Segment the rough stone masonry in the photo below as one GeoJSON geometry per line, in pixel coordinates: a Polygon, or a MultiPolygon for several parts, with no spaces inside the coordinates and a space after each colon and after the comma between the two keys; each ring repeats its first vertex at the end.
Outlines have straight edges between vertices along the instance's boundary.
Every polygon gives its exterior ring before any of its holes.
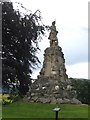
{"type": "Polygon", "coordinates": [[[62,49],[58,44],[58,40],[57,35],[58,31],[56,29],[55,22],[56,21],[52,22],[52,26],[50,28],[50,33],[48,38],[50,41],[50,47],[46,48],[44,56],[44,60],[42,70],[41,68],[40,74],[37,79],[32,85],[31,88],[31,92],[28,92],[27,95],[28,101],[33,102],[47,103],[56,104],[67,103],[78,104],[82,103],[80,101],[76,99],[76,91],[74,91],[68,78],[68,75],[66,74],[65,63],[64,55],[62,51],[62,49]]]}

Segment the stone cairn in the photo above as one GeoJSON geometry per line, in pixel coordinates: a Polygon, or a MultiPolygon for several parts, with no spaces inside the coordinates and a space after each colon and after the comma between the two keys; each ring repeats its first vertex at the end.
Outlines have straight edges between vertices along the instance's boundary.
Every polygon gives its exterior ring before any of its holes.
{"type": "Polygon", "coordinates": [[[49,38],[48,38],[50,41],[50,47],[46,48],[44,56],[44,60],[42,70],[41,68],[40,74],[37,79],[34,83],[32,83],[31,89],[32,90],[27,93],[28,99],[31,102],[49,103],[53,104],[70,103],[74,104],[78,104],[82,103],[80,101],[76,99],[76,91],[73,90],[73,87],[72,87],[70,82],[66,73],[65,64],[64,53],[63,55],[62,49],[59,45],[58,47],[58,40],[57,35],[58,31],[56,29],[55,22],[56,21],[52,22],[52,26],[50,27],[50,31],[49,38]]]}

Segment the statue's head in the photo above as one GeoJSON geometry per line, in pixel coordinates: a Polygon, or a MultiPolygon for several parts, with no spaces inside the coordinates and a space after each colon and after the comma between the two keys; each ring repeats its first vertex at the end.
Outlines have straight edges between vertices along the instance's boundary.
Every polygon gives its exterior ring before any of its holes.
{"type": "Polygon", "coordinates": [[[52,25],[55,25],[55,21],[54,22],[53,20],[52,25]]]}

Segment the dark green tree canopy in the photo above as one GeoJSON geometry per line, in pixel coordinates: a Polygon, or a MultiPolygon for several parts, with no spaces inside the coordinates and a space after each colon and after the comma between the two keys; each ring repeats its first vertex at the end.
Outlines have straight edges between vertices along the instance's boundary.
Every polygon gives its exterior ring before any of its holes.
{"type": "MultiPolygon", "coordinates": [[[[32,68],[40,62],[37,56],[36,55],[37,50],[39,50],[38,42],[41,38],[42,34],[43,36],[45,31],[45,27],[42,23],[41,25],[41,19],[40,12],[38,9],[34,14],[30,12],[30,14],[25,14],[21,15],[21,13],[13,8],[13,3],[11,2],[3,2],[2,7],[2,45],[3,45],[2,50],[2,81],[3,86],[10,86],[10,84],[17,83],[15,84],[19,86],[19,91],[22,93],[26,93],[26,87],[28,90],[28,84],[30,84],[31,78],[32,68]],[[39,13],[38,15],[36,14],[39,13]]],[[[24,7],[23,8],[24,10],[24,7]]]]}
{"type": "Polygon", "coordinates": [[[72,86],[73,86],[73,88],[77,93],[77,99],[78,99],[84,104],[90,104],[90,80],[84,79],[78,79],[70,78],[72,86]]]}

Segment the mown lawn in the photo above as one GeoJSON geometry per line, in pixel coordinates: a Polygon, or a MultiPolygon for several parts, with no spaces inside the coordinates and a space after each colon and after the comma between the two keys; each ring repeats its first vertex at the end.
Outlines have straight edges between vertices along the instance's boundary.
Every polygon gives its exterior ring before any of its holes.
{"type": "Polygon", "coordinates": [[[88,118],[88,106],[86,105],[80,105],[64,104],[57,105],[45,104],[34,103],[20,102],[16,102],[8,105],[3,106],[2,109],[2,117],[5,118],[55,118],[55,114],[52,109],[58,106],[59,108],[60,106],[61,110],[59,113],[59,116],[57,117],[62,118],[88,118]]]}
{"type": "Polygon", "coordinates": [[[2,116],[2,104],[0,100],[0,120],[1,120],[2,116]]]}

